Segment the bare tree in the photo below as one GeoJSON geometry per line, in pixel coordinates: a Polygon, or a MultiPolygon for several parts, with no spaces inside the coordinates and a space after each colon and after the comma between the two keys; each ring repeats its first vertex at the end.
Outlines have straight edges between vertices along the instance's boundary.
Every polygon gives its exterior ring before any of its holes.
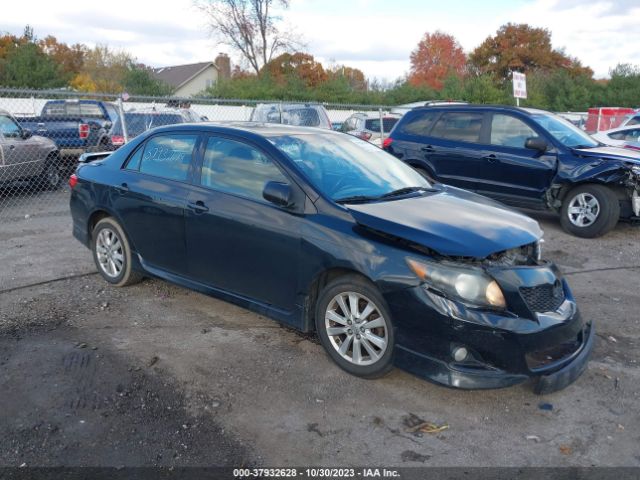
{"type": "Polygon", "coordinates": [[[281,18],[274,14],[273,6],[289,7],[289,0],[195,0],[196,6],[206,13],[212,35],[222,43],[230,46],[238,51],[256,73],[260,75],[261,68],[273,58],[275,54],[284,51],[293,51],[300,47],[301,43],[292,32],[277,28],[281,18]]]}

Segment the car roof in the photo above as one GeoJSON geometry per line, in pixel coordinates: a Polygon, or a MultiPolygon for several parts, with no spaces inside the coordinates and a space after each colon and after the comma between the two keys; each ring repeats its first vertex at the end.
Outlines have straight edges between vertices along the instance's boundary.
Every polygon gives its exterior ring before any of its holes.
{"type": "Polygon", "coordinates": [[[215,122],[185,123],[168,126],[159,127],[154,131],[187,130],[197,129],[203,131],[210,131],[214,132],[231,131],[250,133],[262,136],[289,135],[296,135],[325,134],[342,136],[344,134],[324,128],[301,126],[262,122],[238,121],[230,121],[222,122],[219,121],[215,122]]]}
{"type": "Polygon", "coordinates": [[[597,132],[598,133],[613,133],[622,132],[630,130],[636,130],[640,128],[640,124],[636,124],[634,125],[628,125],[614,128],[597,132]]]}
{"type": "MultiPolygon", "coordinates": [[[[380,117],[380,113],[378,112],[357,112],[352,115],[355,116],[359,116],[364,117],[368,119],[379,119],[380,117]]],[[[399,114],[395,113],[387,112],[383,112],[383,118],[398,118],[398,120],[401,116],[399,114]]]]}
{"type": "Polygon", "coordinates": [[[428,111],[445,110],[450,111],[476,109],[481,110],[485,109],[489,111],[505,111],[518,112],[526,114],[547,114],[551,112],[540,109],[520,107],[508,105],[494,104],[445,104],[441,105],[431,105],[414,108],[413,111],[428,111]]]}

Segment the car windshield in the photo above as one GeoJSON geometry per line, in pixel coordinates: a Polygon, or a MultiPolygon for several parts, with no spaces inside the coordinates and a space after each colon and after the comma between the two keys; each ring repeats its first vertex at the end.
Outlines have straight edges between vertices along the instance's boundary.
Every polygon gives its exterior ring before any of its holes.
{"type": "Polygon", "coordinates": [[[586,133],[575,126],[568,121],[560,117],[546,113],[535,113],[530,117],[536,122],[552,135],[552,136],[566,147],[571,148],[591,148],[596,147],[600,144],[586,133]]]}
{"type": "Polygon", "coordinates": [[[432,188],[429,182],[411,167],[372,144],[352,136],[327,133],[328,134],[314,134],[275,135],[268,137],[271,143],[288,156],[321,192],[335,201],[344,203],[377,200],[384,196],[397,194],[401,195],[432,188]]]}
{"type": "MultiPolygon", "coordinates": [[[[125,118],[128,137],[132,138],[139,135],[152,128],[165,125],[170,125],[180,123],[184,123],[182,116],[178,114],[154,114],[132,113],[125,113],[125,118]]],[[[119,117],[115,123],[113,129],[112,134],[117,135],[122,135],[122,125],[119,117]]]]}

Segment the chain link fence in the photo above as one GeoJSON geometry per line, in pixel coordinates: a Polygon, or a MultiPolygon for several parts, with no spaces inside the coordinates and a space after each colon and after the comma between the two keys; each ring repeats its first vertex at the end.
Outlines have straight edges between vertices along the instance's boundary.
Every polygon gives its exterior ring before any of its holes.
{"type": "Polygon", "coordinates": [[[382,106],[236,100],[202,98],[124,97],[108,94],[93,94],[59,91],[0,89],[0,223],[11,220],[27,219],[32,216],[60,214],[68,209],[68,177],[75,169],[79,156],[85,152],[114,151],[137,136],[152,128],[165,125],[196,122],[257,121],[312,126],[344,131],[380,145],[399,116],[389,113],[390,107],[382,106]]]}

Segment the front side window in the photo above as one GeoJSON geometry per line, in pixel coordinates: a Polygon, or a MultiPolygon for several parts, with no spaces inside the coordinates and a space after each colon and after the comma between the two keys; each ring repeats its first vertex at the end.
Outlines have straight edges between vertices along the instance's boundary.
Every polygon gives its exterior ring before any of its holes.
{"type": "Polygon", "coordinates": [[[287,179],[277,166],[265,155],[255,148],[241,142],[223,138],[209,137],[203,161],[201,177],[201,185],[223,192],[237,195],[249,198],[253,200],[263,201],[263,191],[266,184],[271,181],[287,183],[287,179]]]}
{"type": "Polygon", "coordinates": [[[197,135],[179,134],[166,134],[152,137],[145,145],[140,164],[140,172],[177,181],[186,181],[188,177],[189,168],[193,152],[197,139],[197,135]]]}
{"type": "Polygon", "coordinates": [[[0,132],[6,137],[19,137],[21,130],[18,124],[10,117],[6,115],[0,115],[0,132]]]}
{"type": "Polygon", "coordinates": [[[433,128],[431,136],[444,139],[474,143],[479,143],[483,119],[483,113],[465,112],[447,112],[442,115],[433,128]]]}
{"type": "Polygon", "coordinates": [[[490,143],[494,145],[517,148],[525,148],[525,141],[529,138],[538,136],[535,131],[519,119],[510,115],[498,114],[494,114],[492,118],[490,143]]]}

